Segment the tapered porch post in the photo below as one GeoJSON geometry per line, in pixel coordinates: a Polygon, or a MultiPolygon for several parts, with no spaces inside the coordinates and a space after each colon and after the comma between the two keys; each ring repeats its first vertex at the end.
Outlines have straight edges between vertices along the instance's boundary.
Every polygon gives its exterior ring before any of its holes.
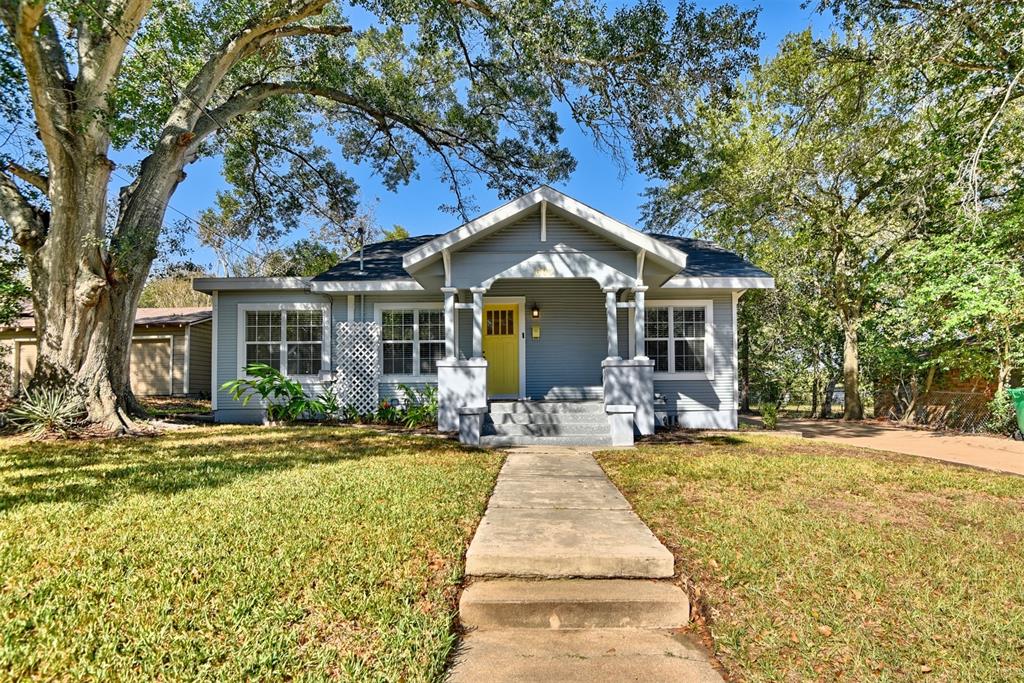
{"type": "Polygon", "coordinates": [[[617,310],[617,288],[611,287],[603,290],[606,295],[606,304],[607,338],[608,346],[607,357],[610,359],[619,358],[618,343],[617,310]]]}
{"type": "Polygon", "coordinates": [[[473,295],[473,358],[483,358],[483,296],[487,289],[475,287],[470,289],[473,295]]]}
{"type": "Polygon", "coordinates": [[[451,287],[443,287],[441,291],[444,295],[444,313],[445,335],[445,352],[446,358],[452,359],[457,357],[456,342],[456,323],[455,306],[457,295],[457,288],[451,287]]]}
{"type": "Polygon", "coordinates": [[[647,286],[639,285],[634,288],[634,321],[635,325],[634,336],[635,343],[634,348],[634,358],[639,359],[646,359],[645,330],[645,293],[648,288],[647,286]]]}

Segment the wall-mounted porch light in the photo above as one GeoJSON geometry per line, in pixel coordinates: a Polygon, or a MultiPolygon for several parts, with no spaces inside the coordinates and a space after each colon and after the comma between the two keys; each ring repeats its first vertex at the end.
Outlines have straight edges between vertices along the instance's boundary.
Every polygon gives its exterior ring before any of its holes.
{"type": "Polygon", "coordinates": [[[540,310],[537,304],[535,302],[531,309],[531,318],[535,320],[540,318],[540,310]]]}

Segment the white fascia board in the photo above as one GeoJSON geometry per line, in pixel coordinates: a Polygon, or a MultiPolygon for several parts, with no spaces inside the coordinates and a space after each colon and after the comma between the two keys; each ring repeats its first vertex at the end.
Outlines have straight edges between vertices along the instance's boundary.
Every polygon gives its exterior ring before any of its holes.
{"type": "Polygon", "coordinates": [[[660,286],[666,289],[675,288],[720,289],[775,289],[775,280],[770,277],[699,277],[673,276],[660,286]]]}
{"type": "Polygon", "coordinates": [[[226,278],[196,278],[192,280],[192,286],[194,290],[209,293],[216,291],[247,290],[271,290],[275,289],[292,290],[308,290],[311,279],[302,277],[244,277],[234,278],[228,277],[226,278]]]}
{"type": "Polygon", "coordinates": [[[686,267],[686,257],[685,253],[610,217],[549,186],[542,186],[419,247],[407,253],[403,258],[403,266],[408,270],[414,269],[437,257],[443,250],[452,248],[459,243],[512,219],[544,201],[584,221],[599,232],[627,242],[648,253],[681,269],[686,267]]]}
{"type": "Polygon", "coordinates": [[[310,283],[310,291],[316,293],[356,293],[425,291],[424,287],[414,280],[376,280],[374,281],[315,281],[310,283]]]}

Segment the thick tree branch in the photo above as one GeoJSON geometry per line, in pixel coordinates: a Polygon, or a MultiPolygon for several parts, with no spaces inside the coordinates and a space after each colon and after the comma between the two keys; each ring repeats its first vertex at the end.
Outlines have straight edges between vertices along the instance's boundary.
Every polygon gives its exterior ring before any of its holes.
{"type": "Polygon", "coordinates": [[[28,254],[34,253],[45,241],[47,225],[46,214],[33,206],[9,176],[0,173],[0,215],[12,229],[14,241],[28,254]]]}
{"type": "Polygon", "coordinates": [[[252,20],[237,34],[226,41],[209,59],[186,87],[183,95],[166,122],[169,127],[188,130],[198,118],[225,76],[238,61],[248,54],[253,43],[296,22],[318,13],[328,4],[329,0],[291,0],[281,11],[269,17],[262,17],[252,20]]]}
{"type": "Polygon", "coordinates": [[[82,12],[77,28],[79,35],[78,46],[80,67],[76,90],[79,100],[89,106],[105,110],[108,91],[121,66],[128,42],[138,30],[145,16],[152,6],[152,0],[116,0],[109,5],[103,14],[93,9],[88,12],[82,12]]]}
{"type": "Polygon", "coordinates": [[[0,2],[0,18],[11,36],[20,56],[25,74],[37,127],[40,131],[44,147],[51,160],[58,158],[64,150],[62,146],[70,112],[70,101],[66,87],[66,64],[62,70],[63,56],[60,63],[55,64],[50,60],[56,36],[45,38],[45,45],[36,34],[42,24],[45,30],[54,25],[46,16],[46,3],[42,0],[23,0],[16,2],[12,1],[0,2]]]}
{"type": "Polygon", "coordinates": [[[49,179],[44,175],[27,168],[15,162],[12,161],[8,163],[8,169],[13,175],[34,186],[42,193],[47,194],[49,189],[49,179]]]}

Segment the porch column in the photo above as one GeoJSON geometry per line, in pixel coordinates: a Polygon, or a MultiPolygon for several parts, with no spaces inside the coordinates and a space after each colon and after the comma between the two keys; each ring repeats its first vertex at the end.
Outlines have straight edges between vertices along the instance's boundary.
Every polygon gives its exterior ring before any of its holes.
{"type": "Polygon", "coordinates": [[[634,358],[639,359],[646,359],[645,336],[645,293],[648,288],[647,286],[639,285],[634,288],[634,320],[635,324],[634,337],[635,342],[634,351],[634,358]]]}
{"type": "Polygon", "coordinates": [[[612,287],[603,289],[606,295],[606,311],[608,348],[607,355],[608,359],[619,358],[618,345],[617,312],[617,288],[612,287]]]}
{"type": "Polygon", "coordinates": [[[473,358],[483,358],[483,296],[487,289],[476,287],[471,289],[473,296],[473,358]]]}
{"type": "Polygon", "coordinates": [[[444,295],[444,313],[445,335],[445,357],[451,359],[457,357],[456,344],[456,324],[455,306],[458,288],[450,287],[443,287],[441,291],[444,295]]]}

